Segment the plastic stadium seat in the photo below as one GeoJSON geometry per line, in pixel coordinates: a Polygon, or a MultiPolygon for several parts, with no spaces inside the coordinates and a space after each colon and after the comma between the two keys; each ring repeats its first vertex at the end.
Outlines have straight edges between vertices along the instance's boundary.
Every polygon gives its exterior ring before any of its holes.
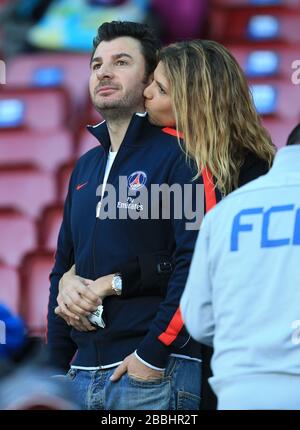
{"type": "Polygon", "coordinates": [[[78,158],[91,149],[99,145],[98,141],[97,140],[90,132],[85,129],[84,128],[80,134],[80,137],[78,146],[77,155],[78,158]]]}
{"type": "Polygon", "coordinates": [[[0,168],[0,207],[11,207],[20,211],[34,218],[36,218],[44,207],[55,201],[56,194],[55,191],[55,184],[53,179],[49,173],[43,172],[32,166],[4,168],[0,168]]]}
{"type": "Polygon", "coordinates": [[[213,9],[211,14],[210,29],[210,38],[224,42],[229,43],[245,42],[249,43],[258,42],[271,42],[276,43],[280,42],[293,43],[300,43],[300,37],[299,25],[300,19],[300,9],[282,9],[273,7],[265,8],[232,8],[227,9],[219,8],[213,9]]]}
{"type": "Polygon", "coordinates": [[[24,255],[35,248],[37,243],[37,238],[35,226],[33,221],[24,215],[12,210],[6,210],[2,209],[0,212],[0,230],[1,234],[0,247],[0,261],[12,266],[18,266],[24,255]]]}
{"type": "Polygon", "coordinates": [[[55,251],[57,247],[57,242],[59,231],[61,224],[63,216],[63,206],[61,205],[59,206],[52,206],[45,209],[41,217],[39,232],[39,242],[42,248],[48,251],[55,251]]]}
{"type": "Polygon", "coordinates": [[[291,81],[282,81],[273,79],[269,79],[264,83],[258,83],[254,81],[249,81],[255,104],[259,113],[262,115],[268,116],[283,120],[285,119],[294,120],[296,123],[300,118],[300,85],[293,85],[291,81]]]}
{"type": "Polygon", "coordinates": [[[0,303],[3,303],[8,306],[11,311],[16,314],[19,314],[20,294],[19,277],[17,271],[13,268],[0,263],[0,303]]]}
{"type": "Polygon", "coordinates": [[[68,104],[68,97],[63,89],[31,88],[13,88],[5,86],[0,93],[0,129],[23,128],[35,130],[46,131],[54,130],[65,126],[67,122],[68,104]]]}
{"type": "Polygon", "coordinates": [[[1,146],[0,157],[0,166],[6,166],[19,164],[32,163],[44,170],[53,171],[60,165],[66,162],[73,157],[73,146],[72,137],[69,131],[63,129],[54,131],[47,133],[20,130],[14,131],[0,131],[1,146]]]}
{"type": "Polygon", "coordinates": [[[257,78],[276,77],[290,79],[292,72],[291,66],[295,59],[300,58],[298,47],[287,45],[280,45],[276,46],[268,44],[251,44],[251,46],[234,44],[225,45],[235,57],[246,74],[247,77],[252,78],[257,78]]]}
{"type": "Polygon", "coordinates": [[[82,110],[83,114],[81,117],[80,128],[84,128],[88,125],[95,125],[100,123],[103,121],[103,117],[97,112],[93,105],[89,96],[88,96],[85,101],[84,106],[82,110]]]}
{"type": "Polygon", "coordinates": [[[57,176],[57,197],[58,195],[57,201],[62,204],[63,204],[67,195],[70,178],[74,167],[74,163],[71,162],[64,165],[59,169],[57,176]]]}
{"type": "Polygon", "coordinates": [[[47,309],[49,297],[49,289],[50,283],[48,278],[54,264],[54,258],[52,253],[44,253],[40,252],[27,255],[22,262],[22,268],[20,272],[22,285],[22,293],[21,314],[27,325],[30,335],[41,336],[45,334],[46,323],[47,319],[47,309]]]}
{"type": "Polygon", "coordinates": [[[289,135],[293,129],[297,124],[297,122],[288,120],[283,121],[274,119],[264,118],[262,122],[264,126],[269,132],[275,145],[279,148],[286,145],[287,139],[289,135]]]}
{"type": "Polygon", "coordinates": [[[35,54],[25,54],[16,56],[8,63],[7,84],[16,86],[59,87],[63,87],[67,90],[74,105],[78,106],[82,104],[86,98],[88,91],[88,83],[90,71],[89,66],[90,58],[90,54],[52,53],[39,53],[35,54]]]}

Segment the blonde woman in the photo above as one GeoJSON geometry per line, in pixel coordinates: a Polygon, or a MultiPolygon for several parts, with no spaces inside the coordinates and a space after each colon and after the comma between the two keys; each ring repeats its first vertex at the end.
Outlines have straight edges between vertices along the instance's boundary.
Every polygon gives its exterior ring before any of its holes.
{"type": "Polygon", "coordinates": [[[200,40],[194,40],[172,44],[162,49],[158,58],[159,62],[154,72],[154,81],[144,90],[145,105],[152,123],[161,126],[175,127],[183,139],[182,148],[188,156],[195,160],[198,169],[197,178],[206,169],[211,172],[216,188],[225,196],[238,187],[267,172],[272,163],[275,152],[275,148],[267,132],[262,126],[258,115],[255,109],[246,79],[243,72],[235,59],[225,47],[214,41],[200,40]]]}
{"type": "MultiPolygon", "coordinates": [[[[197,177],[201,176],[205,187],[205,208],[207,213],[221,198],[235,189],[264,174],[270,169],[275,153],[275,148],[267,132],[262,126],[254,105],[245,76],[237,62],[225,47],[214,41],[195,40],[171,44],[160,51],[153,81],[144,91],[145,105],[150,121],[171,133],[175,130],[178,136],[178,141],[186,155],[195,161],[197,166],[197,177]]],[[[216,400],[208,384],[208,379],[211,375],[210,364],[212,349],[202,345],[202,409],[215,409],[216,400]]]]}

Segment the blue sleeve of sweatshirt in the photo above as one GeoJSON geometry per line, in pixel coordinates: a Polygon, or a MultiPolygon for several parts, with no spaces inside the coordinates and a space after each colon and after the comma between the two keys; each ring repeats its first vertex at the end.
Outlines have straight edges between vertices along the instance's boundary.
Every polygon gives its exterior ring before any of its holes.
{"type": "MultiPolygon", "coordinates": [[[[175,262],[175,267],[169,281],[166,295],[164,299],[161,303],[157,314],[151,325],[148,333],[140,344],[136,352],[141,359],[153,366],[157,368],[165,368],[169,356],[172,351],[172,347],[180,348],[186,345],[190,338],[183,324],[179,307],[180,299],[185,286],[194,248],[198,233],[198,229],[188,229],[186,224],[195,221],[187,218],[184,211],[180,219],[176,219],[174,205],[178,205],[178,201],[174,200],[171,206],[171,222],[173,227],[176,246],[175,254],[174,258],[175,262]]],[[[174,163],[169,176],[169,185],[175,184],[179,184],[184,191],[182,193],[182,209],[187,203],[192,203],[192,208],[204,213],[203,204],[203,191],[202,178],[192,182],[193,172],[186,162],[184,155],[181,156],[174,163]],[[190,193],[184,185],[189,183],[190,193]]]]}
{"type": "Polygon", "coordinates": [[[50,295],[48,309],[47,347],[50,361],[52,365],[63,370],[68,370],[71,360],[75,353],[77,348],[70,335],[71,329],[63,319],[56,315],[54,311],[57,305],[58,287],[59,282],[64,273],[69,270],[74,263],[74,258],[73,245],[70,221],[70,216],[72,196],[72,174],[69,186],[68,194],[65,202],[63,219],[58,238],[57,250],[55,256],[55,263],[50,276],[50,295]]]}

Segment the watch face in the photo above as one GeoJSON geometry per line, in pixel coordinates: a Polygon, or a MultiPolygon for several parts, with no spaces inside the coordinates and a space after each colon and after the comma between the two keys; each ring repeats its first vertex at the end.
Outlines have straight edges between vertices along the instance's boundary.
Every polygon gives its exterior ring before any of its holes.
{"type": "Polygon", "coordinates": [[[114,279],[114,288],[116,291],[121,293],[122,287],[122,280],[120,276],[115,276],[114,279]]]}

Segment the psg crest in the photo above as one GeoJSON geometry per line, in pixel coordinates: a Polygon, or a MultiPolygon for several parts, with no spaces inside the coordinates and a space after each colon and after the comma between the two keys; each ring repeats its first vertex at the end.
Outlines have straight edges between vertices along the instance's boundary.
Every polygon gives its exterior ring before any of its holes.
{"type": "Polygon", "coordinates": [[[140,189],[145,186],[147,180],[147,176],[145,172],[141,171],[137,171],[133,173],[128,177],[128,188],[135,191],[140,189]]]}

